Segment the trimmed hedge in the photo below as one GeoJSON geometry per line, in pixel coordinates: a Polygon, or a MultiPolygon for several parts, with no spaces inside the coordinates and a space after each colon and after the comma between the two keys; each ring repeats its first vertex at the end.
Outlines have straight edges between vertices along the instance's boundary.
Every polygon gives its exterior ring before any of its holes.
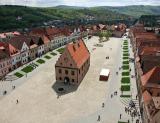
{"type": "Polygon", "coordinates": [[[54,56],[57,55],[57,54],[53,52],[49,53],[54,56]]]}
{"type": "Polygon", "coordinates": [[[130,98],[132,96],[130,95],[120,95],[120,97],[125,98],[130,98]]]}
{"type": "Polygon", "coordinates": [[[122,76],[129,76],[131,74],[128,72],[122,72],[122,76]]]}
{"type": "Polygon", "coordinates": [[[124,53],[123,56],[129,56],[129,53],[124,53]]]}
{"type": "Polygon", "coordinates": [[[121,83],[126,84],[130,83],[130,77],[123,77],[122,76],[121,83]]]}
{"type": "Polygon", "coordinates": [[[123,61],[123,65],[129,65],[129,61],[123,61]]]}
{"type": "Polygon", "coordinates": [[[125,70],[128,70],[129,69],[129,65],[124,65],[121,67],[125,70]]]}
{"type": "Polygon", "coordinates": [[[65,49],[65,48],[61,48],[57,50],[61,55],[64,51],[65,49]]]}
{"type": "Polygon", "coordinates": [[[23,77],[25,75],[20,74],[22,73],[16,72],[14,75],[19,78],[23,77]]]}
{"type": "Polygon", "coordinates": [[[44,58],[49,59],[51,59],[51,57],[47,55],[45,56],[44,57],[44,58]]]}
{"type": "Polygon", "coordinates": [[[125,57],[127,56],[124,57],[122,58],[126,60],[127,59],[128,61],[129,57],[125,57]]]}
{"type": "Polygon", "coordinates": [[[32,72],[34,69],[32,66],[28,66],[24,67],[21,71],[25,72],[26,73],[32,72]]]}
{"type": "Polygon", "coordinates": [[[41,64],[45,63],[45,61],[41,59],[39,59],[35,62],[39,62],[37,63],[41,64]]]}
{"type": "Polygon", "coordinates": [[[121,91],[130,91],[130,85],[121,85],[121,91]]]}

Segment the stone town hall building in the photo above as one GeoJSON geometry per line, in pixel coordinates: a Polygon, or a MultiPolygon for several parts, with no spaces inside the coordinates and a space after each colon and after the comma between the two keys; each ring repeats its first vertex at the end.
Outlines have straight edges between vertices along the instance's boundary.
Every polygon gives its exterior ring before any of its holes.
{"type": "Polygon", "coordinates": [[[63,53],[59,58],[55,65],[56,77],[56,81],[61,82],[63,82],[67,84],[72,84],[77,85],[75,84],[80,84],[80,83],[83,79],[89,68],[90,64],[90,54],[85,44],[82,39],[79,39],[78,41],[71,44],[68,44],[65,49],[63,53]]]}

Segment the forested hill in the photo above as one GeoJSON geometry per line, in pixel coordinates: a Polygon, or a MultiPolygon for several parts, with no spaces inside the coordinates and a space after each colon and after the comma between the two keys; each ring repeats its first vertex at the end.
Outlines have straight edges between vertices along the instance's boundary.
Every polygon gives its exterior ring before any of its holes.
{"type": "Polygon", "coordinates": [[[69,22],[72,20],[82,20],[82,19],[86,20],[91,18],[92,19],[100,21],[104,21],[121,20],[128,20],[131,18],[138,18],[142,15],[156,15],[160,14],[160,6],[134,6],[114,7],[105,6],[97,7],[84,7],[66,6],[62,6],[43,8],[34,7],[16,6],[0,6],[0,31],[6,30],[10,30],[20,28],[24,28],[28,27],[28,28],[36,26],[42,25],[43,22],[47,22],[51,20],[66,20],[69,22]]]}
{"type": "Polygon", "coordinates": [[[26,27],[30,27],[36,23],[36,24],[51,20],[55,20],[57,19],[62,20],[81,19],[87,19],[89,15],[95,19],[102,20],[107,20],[124,19],[128,19],[129,17],[128,15],[120,14],[117,12],[113,12],[109,10],[105,10],[101,9],[101,10],[86,8],[81,9],[69,8],[62,7],[62,8],[57,7],[41,8],[32,7],[16,6],[0,6],[0,28],[5,30],[6,29],[22,28],[26,27]],[[21,18],[18,18],[19,17],[21,18]]]}
{"type": "Polygon", "coordinates": [[[96,7],[98,8],[102,8],[108,10],[117,12],[123,14],[129,15],[135,17],[139,17],[143,15],[160,15],[160,6],[152,6],[146,5],[148,6],[140,5],[135,5],[133,6],[128,6],[114,7],[105,6],[101,7],[96,7]]]}

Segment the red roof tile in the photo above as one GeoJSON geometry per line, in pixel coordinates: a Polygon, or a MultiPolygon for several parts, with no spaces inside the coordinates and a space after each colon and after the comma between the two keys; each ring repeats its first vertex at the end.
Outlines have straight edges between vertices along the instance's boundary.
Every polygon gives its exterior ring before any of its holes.
{"type": "Polygon", "coordinates": [[[90,54],[85,44],[82,39],[78,39],[80,40],[78,41],[77,42],[72,44],[68,44],[67,47],[66,47],[72,57],[76,64],[79,69],[84,63],[85,61],[86,63],[86,61],[90,56],[90,54]]]}
{"type": "Polygon", "coordinates": [[[156,67],[158,66],[155,67],[149,71],[141,77],[141,81],[143,86],[146,86],[147,83],[153,83],[158,84],[160,81],[160,67],[156,67]]]}
{"type": "Polygon", "coordinates": [[[160,47],[145,47],[141,50],[143,51],[139,54],[142,55],[147,55],[154,54],[160,51],[160,47]]]}

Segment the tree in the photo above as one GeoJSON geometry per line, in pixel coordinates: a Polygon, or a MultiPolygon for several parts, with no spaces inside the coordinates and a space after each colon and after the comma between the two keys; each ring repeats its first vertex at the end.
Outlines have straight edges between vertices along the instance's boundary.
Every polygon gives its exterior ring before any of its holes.
{"type": "Polygon", "coordinates": [[[100,43],[103,39],[103,35],[104,37],[103,33],[99,32],[98,34],[99,38],[100,43]]]}

